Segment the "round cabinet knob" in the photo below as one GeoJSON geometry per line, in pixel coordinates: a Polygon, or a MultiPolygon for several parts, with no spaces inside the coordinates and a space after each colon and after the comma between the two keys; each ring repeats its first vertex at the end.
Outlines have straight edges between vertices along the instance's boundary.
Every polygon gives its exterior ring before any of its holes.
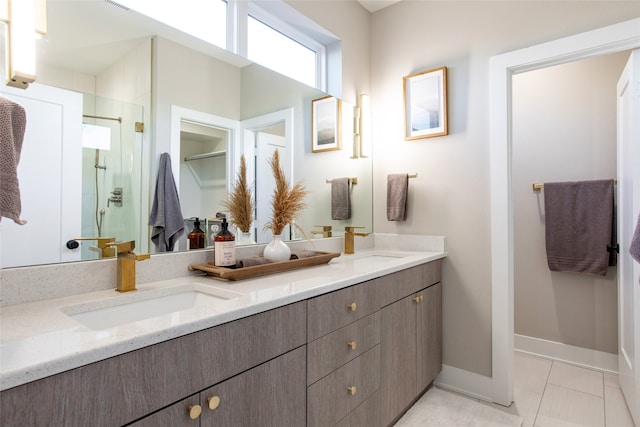
{"type": "Polygon", "coordinates": [[[188,414],[190,418],[194,420],[198,418],[201,414],[203,408],[199,405],[193,405],[188,407],[188,414]]]}
{"type": "Polygon", "coordinates": [[[355,350],[357,348],[357,344],[355,340],[353,341],[349,341],[347,345],[348,345],[348,346],[351,350],[355,350]]]}
{"type": "Polygon", "coordinates": [[[209,409],[212,410],[214,410],[219,406],[220,402],[220,397],[218,396],[212,396],[207,399],[209,409]]]}
{"type": "Polygon", "coordinates": [[[349,386],[348,388],[347,386],[348,393],[351,395],[355,395],[357,390],[356,387],[357,386],[349,386]]]}
{"type": "Polygon", "coordinates": [[[357,308],[357,304],[354,302],[348,305],[348,310],[355,312],[357,308]]]}

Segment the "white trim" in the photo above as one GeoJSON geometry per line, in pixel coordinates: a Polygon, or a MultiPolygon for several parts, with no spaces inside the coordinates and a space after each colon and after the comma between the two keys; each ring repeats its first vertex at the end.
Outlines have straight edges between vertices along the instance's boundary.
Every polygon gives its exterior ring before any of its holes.
{"type": "Polygon", "coordinates": [[[491,377],[484,376],[479,374],[446,365],[443,365],[441,372],[434,381],[434,385],[449,390],[474,398],[490,402],[492,401],[492,381],[491,377]]]}
{"type": "Polygon", "coordinates": [[[513,224],[511,186],[511,76],[518,73],[576,60],[640,47],[640,18],[628,21],[539,45],[492,57],[490,61],[490,127],[492,258],[492,353],[493,401],[508,406],[513,399],[513,287],[513,224]]]}
{"type": "Polygon", "coordinates": [[[515,350],[519,352],[545,358],[559,361],[578,366],[609,373],[618,374],[618,354],[609,353],[570,345],[558,342],[516,334],[515,337],[515,350]]]}

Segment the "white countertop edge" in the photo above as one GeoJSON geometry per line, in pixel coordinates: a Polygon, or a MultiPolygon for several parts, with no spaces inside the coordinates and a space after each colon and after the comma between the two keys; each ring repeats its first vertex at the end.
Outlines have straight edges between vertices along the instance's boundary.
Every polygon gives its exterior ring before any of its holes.
{"type": "MultiPolygon", "coordinates": [[[[228,310],[213,315],[166,328],[130,337],[103,345],[95,344],[87,348],[69,352],[59,357],[43,358],[36,363],[11,366],[0,360],[0,390],[4,390],[30,382],[142,348],[273,309],[297,302],[418,265],[447,257],[446,252],[420,252],[398,251],[394,249],[381,249],[387,252],[403,252],[409,256],[386,263],[372,271],[334,280],[311,288],[257,302],[249,301],[244,297],[237,298],[228,310]]],[[[239,286],[250,286],[260,279],[251,279],[235,282],[225,282],[205,276],[202,280],[213,281],[211,285],[218,288],[228,286],[230,291],[239,286]]],[[[77,303],[84,299],[97,298],[89,294],[76,297],[68,297],[55,300],[58,307],[77,303]]],[[[161,287],[165,281],[173,286],[180,283],[194,282],[194,277],[156,282],[148,285],[161,287]]],[[[275,277],[290,278],[307,269],[304,269],[262,277],[275,277]]],[[[331,262],[349,262],[348,255],[343,255],[331,262]]],[[[326,265],[309,268],[328,268],[326,265]]],[[[5,342],[3,337],[0,342],[4,348],[5,342]]],[[[31,337],[25,337],[22,341],[28,341],[31,337]]],[[[95,292],[101,295],[107,291],[95,292]]],[[[29,304],[24,304],[26,310],[29,304]]]]}

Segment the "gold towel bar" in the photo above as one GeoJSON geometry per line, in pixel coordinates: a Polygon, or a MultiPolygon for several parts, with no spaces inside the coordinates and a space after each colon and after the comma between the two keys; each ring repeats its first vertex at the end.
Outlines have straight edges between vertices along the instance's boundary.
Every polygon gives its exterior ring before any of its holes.
{"type": "MultiPolygon", "coordinates": [[[[358,178],[356,177],[353,177],[349,178],[349,183],[353,185],[356,185],[358,182],[358,178]]],[[[330,183],[333,181],[328,179],[327,178],[326,183],[330,183]]]]}
{"type": "MultiPolygon", "coordinates": [[[[532,186],[533,190],[536,191],[540,191],[543,189],[544,185],[543,183],[533,183],[532,186]]],[[[613,181],[614,185],[617,185],[617,180],[614,179],[613,181]]]]}

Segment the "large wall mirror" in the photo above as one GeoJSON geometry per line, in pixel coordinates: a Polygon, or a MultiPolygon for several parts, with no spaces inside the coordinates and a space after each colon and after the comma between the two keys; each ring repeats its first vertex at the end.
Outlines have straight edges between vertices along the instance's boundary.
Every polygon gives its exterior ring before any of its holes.
{"type": "MultiPolygon", "coordinates": [[[[336,236],[348,225],[361,226],[372,233],[372,182],[371,159],[351,159],[353,111],[346,103],[343,109],[343,150],[320,153],[311,153],[311,101],[326,94],[129,10],[103,0],[47,0],[48,34],[37,42],[37,81],[25,91],[2,86],[2,95],[14,99],[27,109],[28,121],[18,172],[22,197],[22,217],[29,222],[21,227],[6,219],[2,223],[1,268],[95,259],[109,255],[97,237],[136,241],[137,251],[156,253],[149,239],[149,210],[153,198],[160,153],[170,153],[185,220],[193,218],[214,218],[236,175],[240,157],[244,153],[252,167],[250,174],[262,212],[268,210],[269,188],[261,162],[268,150],[284,149],[283,164],[292,182],[303,180],[311,195],[299,224],[309,235],[318,226],[332,225],[336,236]],[[340,221],[331,220],[331,186],[326,182],[338,177],[358,177],[358,183],[351,190],[352,218],[340,221]],[[261,141],[266,141],[267,150],[260,149],[261,141]],[[72,239],[81,243],[75,248],[72,239]]],[[[261,229],[264,214],[258,214],[252,240],[263,244],[268,238],[261,229]]],[[[178,244],[175,250],[186,250],[186,245],[178,244]]],[[[291,239],[303,237],[291,232],[291,239]]]]}

